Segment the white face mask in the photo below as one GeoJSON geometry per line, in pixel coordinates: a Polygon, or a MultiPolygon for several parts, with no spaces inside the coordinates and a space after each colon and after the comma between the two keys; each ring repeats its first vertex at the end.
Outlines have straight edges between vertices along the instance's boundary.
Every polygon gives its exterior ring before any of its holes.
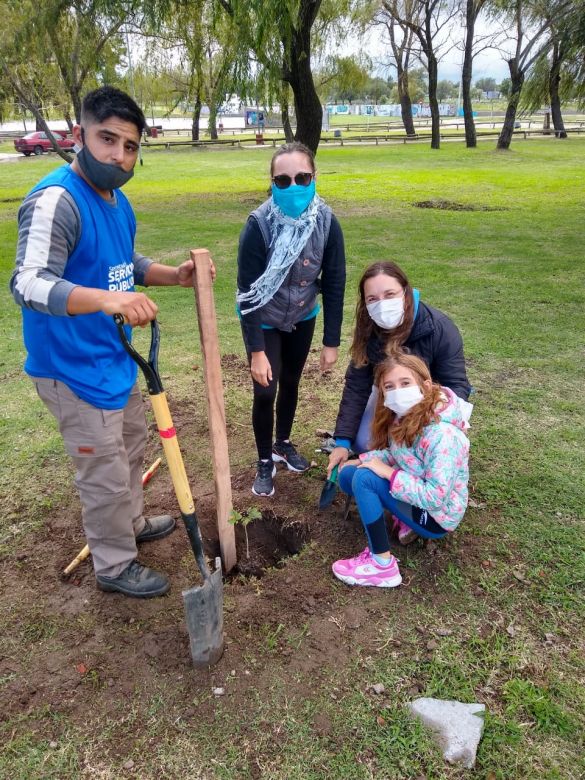
{"type": "Polygon", "coordinates": [[[417,384],[410,386],[386,391],[384,395],[384,406],[392,411],[399,417],[401,417],[408,413],[411,409],[423,399],[423,394],[417,384]]]}
{"type": "Polygon", "coordinates": [[[379,327],[389,330],[394,328],[402,323],[404,315],[404,295],[398,298],[387,299],[371,303],[366,305],[367,310],[370,317],[379,327]]]}

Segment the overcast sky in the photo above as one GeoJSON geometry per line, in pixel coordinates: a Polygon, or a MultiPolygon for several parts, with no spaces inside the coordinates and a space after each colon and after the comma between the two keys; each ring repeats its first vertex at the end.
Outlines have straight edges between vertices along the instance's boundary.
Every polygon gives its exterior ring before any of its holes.
{"type": "MultiPolygon", "coordinates": [[[[367,35],[367,47],[364,47],[364,42],[348,36],[341,52],[336,51],[345,55],[358,53],[362,51],[367,52],[374,62],[375,71],[383,75],[388,75],[388,68],[383,65],[390,59],[389,50],[389,44],[384,42],[383,27],[373,27],[367,35]]],[[[487,49],[478,53],[474,59],[473,81],[483,77],[494,77],[498,83],[503,79],[509,77],[509,69],[503,52],[496,49],[487,49]]],[[[451,45],[439,62],[439,79],[447,79],[458,83],[461,75],[462,51],[451,45]]],[[[491,23],[483,22],[480,18],[476,25],[476,40],[483,38],[494,33],[500,28],[491,23]]],[[[465,30],[461,26],[461,30],[452,35],[462,39],[465,30]]],[[[390,68],[390,73],[395,79],[396,73],[394,68],[390,68]]]]}

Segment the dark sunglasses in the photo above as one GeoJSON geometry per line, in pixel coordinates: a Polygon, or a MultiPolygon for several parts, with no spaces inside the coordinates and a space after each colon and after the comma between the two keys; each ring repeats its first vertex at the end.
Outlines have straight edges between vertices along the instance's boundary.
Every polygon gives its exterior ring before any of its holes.
{"type": "MultiPolygon", "coordinates": [[[[285,189],[291,186],[293,179],[287,174],[273,176],[272,180],[278,189],[285,189]]],[[[300,186],[307,187],[312,181],[314,174],[306,172],[299,172],[294,177],[294,183],[300,186]]]]}

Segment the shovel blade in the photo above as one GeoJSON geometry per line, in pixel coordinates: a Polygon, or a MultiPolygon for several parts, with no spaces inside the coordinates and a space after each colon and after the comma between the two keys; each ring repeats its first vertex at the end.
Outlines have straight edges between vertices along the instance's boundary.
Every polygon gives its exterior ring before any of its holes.
{"type": "Polygon", "coordinates": [[[218,556],[216,560],[216,569],[202,585],[182,592],[184,603],[187,627],[190,640],[190,649],[194,666],[198,668],[205,668],[214,664],[221,658],[224,648],[223,617],[223,588],[221,560],[218,556]]]}

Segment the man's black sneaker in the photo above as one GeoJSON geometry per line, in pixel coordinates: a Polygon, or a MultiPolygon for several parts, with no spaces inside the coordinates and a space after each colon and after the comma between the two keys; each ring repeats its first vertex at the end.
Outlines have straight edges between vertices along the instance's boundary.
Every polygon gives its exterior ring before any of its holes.
{"type": "Polygon", "coordinates": [[[176,525],[174,518],[168,515],[161,515],[145,519],[145,527],[136,537],[137,542],[151,541],[163,538],[171,533],[175,529],[176,525]]]}
{"type": "Polygon", "coordinates": [[[253,493],[258,496],[272,496],[275,491],[274,489],[273,478],[276,472],[276,467],[272,460],[265,461],[263,460],[259,460],[257,466],[257,471],[252,489],[253,493]]]}
{"type": "Polygon", "coordinates": [[[273,460],[277,462],[284,462],[289,470],[296,472],[306,472],[310,467],[310,463],[302,456],[298,453],[294,445],[289,441],[276,441],[273,446],[272,451],[273,460]]]}
{"type": "Polygon", "coordinates": [[[109,577],[102,575],[96,575],[97,585],[100,590],[108,592],[119,592],[127,596],[137,598],[150,598],[164,595],[170,589],[170,582],[166,576],[147,567],[134,560],[127,567],[118,577],[109,577]]]}

